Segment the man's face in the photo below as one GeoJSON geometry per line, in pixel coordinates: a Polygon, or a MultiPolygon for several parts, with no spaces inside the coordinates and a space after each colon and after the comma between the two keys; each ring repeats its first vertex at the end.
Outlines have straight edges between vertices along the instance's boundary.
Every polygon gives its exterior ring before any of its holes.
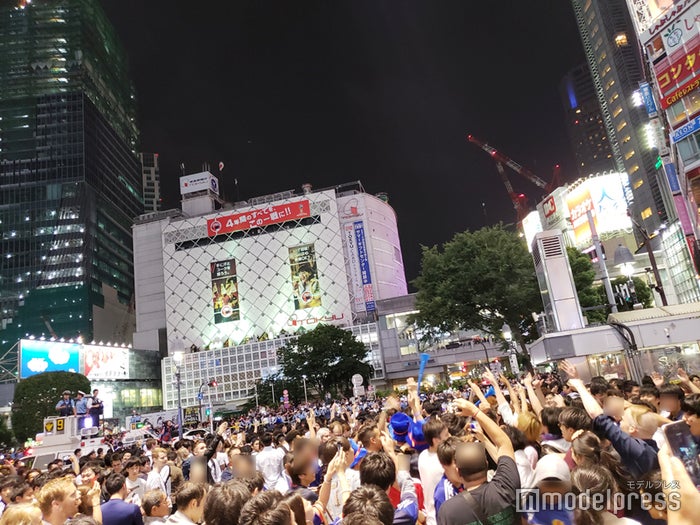
{"type": "Polygon", "coordinates": [[[69,495],[59,502],[59,508],[62,515],[69,517],[71,517],[77,514],[80,501],[80,496],[79,491],[75,487],[69,494],[69,495]]]}
{"type": "Polygon", "coordinates": [[[639,396],[640,388],[639,386],[634,386],[630,392],[628,394],[628,399],[632,398],[637,397],[639,396]]]}
{"type": "Polygon", "coordinates": [[[461,477],[458,470],[455,462],[454,461],[449,465],[442,465],[445,475],[450,482],[456,487],[461,486],[462,482],[461,477]]]}
{"type": "Polygon", "coordinates": [[[112,467],[113,472],[120,473],[122,470],[122,461],[120,460],[113,460],[111,465],[112,467]]]}
{"type": "Polygon", "coordinates": [[[163,497],[157,506],[153,507],[151,510],[151,515],[154,517],[165,517],[169,516],[170,512],[167,499],[166,497],[163,497]]]}
{"type": "Polygon", "coordinates": [[[192,453],[196,456],[203,456],[207,448],[205,443],[201,441],[196,444],[192,453]]]}
{"type": "Polygon", "coordinates": [[[685,422],[689,425],[691,434],[696,437],[700,437],[700,417],[693,413],[685,413],[684,418],[685,422]]]}
{"type": "Polygon", "coordinates": [[[1,492],[0,490],[0,496],[1,500],[7,504],[11,503],[10,502],[10,493],[12,492],[13,488],[12,486],[4,488],[1,492]]]}
{"type": "Polygon", "coordinates": [[[154,465],[157,468],[161,468],[167,464],[167,455],[163,453],[160,453],[153,457],[154,465]]]}
{"type": "Polygon", "coordinates": [[[650,394],[647,394],[640,396],[640,400],[648,403],[654,406],[658,409],[660,404],[660,399],[655,396],[650,394]]]}

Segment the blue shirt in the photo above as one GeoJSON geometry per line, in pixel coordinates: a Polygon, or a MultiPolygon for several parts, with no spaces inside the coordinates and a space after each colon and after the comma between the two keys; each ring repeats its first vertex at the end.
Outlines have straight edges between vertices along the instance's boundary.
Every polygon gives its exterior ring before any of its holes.
{"type": "Polygon", "coordinates": [[[434,494],[435,514],[437,514],[441,505],[454,496],[458,493],[457,489],[454,486],[447,478],[444,474],[435,488],[434,494]]]}

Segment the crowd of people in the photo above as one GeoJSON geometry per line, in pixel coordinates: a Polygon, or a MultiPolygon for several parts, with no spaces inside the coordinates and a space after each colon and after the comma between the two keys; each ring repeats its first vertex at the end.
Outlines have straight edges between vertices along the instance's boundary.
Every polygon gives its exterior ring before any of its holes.
{"type": "Polygon", "coordinates": [[[485,370],[482,381],[469,383],[469,388],[422,396],[415,381],[408,380],[406,396],[393,395],[376,403],[323,403],[289,418],[275,411],[263,411],[232,423],[222,422],[215,432],[198,441],[159,442],[153,438],[124,449],[72,456],[69,461],[55,460],[46,472],[9,464],[0,467],[1,525],[138,525],[164,523],[171,525],[399,525],[534,524],[541,525],[658,524],[687,525],[700,517],[698,454],[700,439],[700,378],[690,377],[682,370],[669,379],[653,373],[641,383],[596,377],[584,383],[574,365],[561,362],[566,382],[528,374],[514,381],[485,370]],[[683,463],[665,441],[662,426],[680,421],[691,440],[683,463]]]}

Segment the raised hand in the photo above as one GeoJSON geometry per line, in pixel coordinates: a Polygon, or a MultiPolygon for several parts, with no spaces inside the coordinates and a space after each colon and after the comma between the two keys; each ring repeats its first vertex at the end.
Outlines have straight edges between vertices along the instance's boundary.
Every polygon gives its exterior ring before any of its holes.
{"type": "Polygon", "coordinates": [[[575,366],[568,362],[569,361],[564,360],[559,363],[559,367],[562,371],[568,375],[570,379],[580,379],[579,373],[575,366]]]}
{"type": "Polygon", "coordinates": [[[652,372],[651,377],[656,387],[658,388],[663,385],[665,381],[663,375],[657,372],[652,372]]]}

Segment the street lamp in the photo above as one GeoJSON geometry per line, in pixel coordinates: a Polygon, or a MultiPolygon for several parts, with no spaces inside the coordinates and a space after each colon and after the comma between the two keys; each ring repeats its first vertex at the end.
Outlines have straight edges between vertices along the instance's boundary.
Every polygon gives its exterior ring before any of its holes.
{"type": "Polygon", "coordinates": [[[614,258],[614,265],[620,268],[621,272],[627,277],[627,284],[630,300],[634,308],[637,303],[637,297],[633,279],[632,277],[634,273],[634,264],[635,260],[633,255],[629,249],[623,244],[619,244],[615,251],[614,258]]]}
{"type": "Polygon", "coordinates": [[[511,329],[505,321],[502,327],[502,335],[505,340],[508,344],[509,360],[511,367],[511,371],[517,376],[520,372],[520,371],[517,359],[517,354],[513,340],[513,337],[511,329]]]}
{"type": "Polygon", "coordinates": [[[302,375],[303,383],[304,390],[305,404],[308,404],[307,390],[307,386],[306,383],[307,377],[306,375],[302,375]]]}
{"type": "Polygon", "coordinates": [[[183,420],[181,396],[181,370],[184,358],[184,351],[178,350],[173,353],[173,362],[175,366],[175,374],[177,391],[178,409],[178,434],[180,440],[183,436],[183,420]]]}
{"type": "Polygon", "coordinates": [[[628,209],[628,216],[633,224],[642,235],[644,239],[644,243],[650,262],[656,283],[654,287],[660,297],[663,306],[668,306],[666,295],[663,287],[658,268],[651,244],[651,237],[647,231],[633,218],[632,213],[628,209]]]}

